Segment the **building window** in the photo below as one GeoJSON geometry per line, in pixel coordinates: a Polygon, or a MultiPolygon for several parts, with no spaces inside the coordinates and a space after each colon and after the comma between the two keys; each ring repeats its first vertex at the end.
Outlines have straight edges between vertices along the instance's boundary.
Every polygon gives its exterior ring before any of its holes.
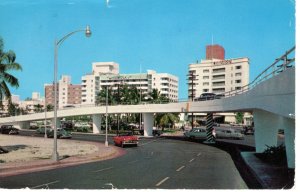
{"type": "Polygon", "coordinates": [[[242,73],[240,71],[239,73],[235,73],[236,78],[238,76],[242,76],[242,73]]]}
{"type": "Polygon", "coordinates": [[[209,69],[205,69],[204,68],[203,73],[209,73],[209,69]]]}
{"type": "Polygon", "coordinates": [[[243,67],[239,65],[240,66],[236,66],[235,69],[241,69],[243,67]]]}
{"type": "Polygon", "coordinates": [[[235,83],[241,83],[241,80],[236,80],[235,83]]]}
{"type": "Polygon", "coordinates": [[[209,89],[203,89],[203,92],[209,92],[209,89]]]}
{"type": "Polygon", "coordinates": [[[203,79],[209,79],[209,76],[203,76],[203,79]]]}
{"type": "Polygon", "coordinates": [[[213,73],[218,73],[225,72],[225,68],[216,68],[218,69],[213,69],[213,73]]]}
{"type": "Polygon", "coordinates": [[[208,86],[209,84],[209,82],[203,82],[203,86],[208,86]]]}

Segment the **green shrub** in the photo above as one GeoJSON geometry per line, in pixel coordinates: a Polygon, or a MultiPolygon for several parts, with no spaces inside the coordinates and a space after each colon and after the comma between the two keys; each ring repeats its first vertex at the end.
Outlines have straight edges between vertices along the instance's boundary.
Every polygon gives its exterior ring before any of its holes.
{"type": "Polygon", "coordinates": [[[263,153],[257,154],[255,155],[258,157],[262,160],[269,163],[279,165],[286,165],[287,163],[286,150],[285,146],[281,144],[280,146],[270,146],[266,145],[267,147],[267,148],[263,153]]]}

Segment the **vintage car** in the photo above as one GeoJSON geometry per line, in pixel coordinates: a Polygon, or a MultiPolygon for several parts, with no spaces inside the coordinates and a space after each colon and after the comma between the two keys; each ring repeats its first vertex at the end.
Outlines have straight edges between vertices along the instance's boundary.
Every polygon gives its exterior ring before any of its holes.
{"type": "Polygon", "coordinates": [[[40,127],[36,130],[36,134],[45,134],[45,129],[48,134],[49,130],[50,132],[52,128],[50,127],[52,126],[47,126],[46,129],[44,126],[40,127]]]}
{"type": "MultiPolygon", "coordinates": [[[[207,136],[206,129],[205,127],[196,127],[198,128],[194,128],[189,131],[184,132],[184,134],[185,138],[193,140],[196,139],[206,139],[207,136]]],[[[212,132],[213,137],[216,137],[215,129],[213,129],[212,132]]]]}
{"type": "Polygon", "coordinates": [[[127,145],[132,145],[137,146],[138,144],[138,137],[133,135],[132,132],[123,132],[125,133],[120,133],[120,134],[114,137],[113,136],[113,140],[116,146],[117,145],[123,147],[127,145]]]}
{"type": "MultiPolygon", "coordinates": [[[[57,138],[64,139],[68,139],[72,138],[72,134],[64,129],[60,128],[58,128],[57,131],[57,138]]],[[[49,138],[53,138],[54,136],[54,131],[53,129],[48,132],[47,130],[47,137],[49,138]]]]}
{"type": "Polygon", "coordinates": [[[224,128],[220,128],[216,130],[216,137],[222,139],[238,139],[243,140],[244,138],[244,134],[241,133],[234,129],[230,128],[229,129],[224,128]]]}
{"type": "Polygon", "coordinates": [[[2,125],[0,129],[0,132],[3,134],[19,134],[19,129],[18,129],[14,127],[12,126],[14,125],[2,125]]]}

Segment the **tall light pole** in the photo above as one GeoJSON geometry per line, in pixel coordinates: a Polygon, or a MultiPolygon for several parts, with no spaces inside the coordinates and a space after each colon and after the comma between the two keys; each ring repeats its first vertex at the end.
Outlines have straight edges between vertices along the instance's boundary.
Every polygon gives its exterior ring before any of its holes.
{"type": "Polygon", "coordinates": [[[47,111],[46,100],[46,85],[45,87],[45,91],[44,106],[45,117],[44,122],[45,126],[43,127],[45,127],[45,131],[44,138],[47,138],[47,119],[46,115],[47,111]]]}
{"type": "Polygon", "coordinates": [[[69,37],[75,33],[84,31],[87,38],[91,36],[91,31],[89,26],[85,26],[87,27],[84,29],[80,29],[69,33],[63,37],[59,40],[55,40],[54,45],[54,145],[52,157],[54,161],[58,161],[59,160],[59,156],[57,150],[57,69],[58,61],[57,63],[58,50],[59,46],[69,37]]]}
{"type": "Polygon", "coordinates": [[[105,130],[106,128],[105,133],[105,146],[108,147],[108,141],[107,137],[108,127],[108,85],[106,88],[106,126],[105,130]]]}

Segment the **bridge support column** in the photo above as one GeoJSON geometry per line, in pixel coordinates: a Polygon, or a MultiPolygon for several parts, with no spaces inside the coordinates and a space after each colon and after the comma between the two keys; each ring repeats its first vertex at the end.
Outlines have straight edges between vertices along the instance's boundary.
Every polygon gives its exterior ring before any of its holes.
{"type": "Polygon", "coordinates": [[[152,113],[143,113],[144,125],[144,136],[147,137],[152,137],[153,135],[152,130],[153,132],[154,118],[154,114],[152,113]]]}
{"type": "Polygon", "coordinates": [[[16,128],[23,129],[29,129],[30,127],[30,122],[28,121],[29,122],[25,121],[27,122],[18,122],[15,126],[16,128]]]}
{"type": "MultiPolygon", "coordinates": [[[[61,118],[57,118],[57,128],[60,128],[61,126],[61,118]]],[[[54,119],[55,118],[51,119],[52,124],[52,128],[54,128],[54,119]]]]}
{"type": "Polygon", "coordinates": [[[92,114],[93,126],[93,133],[95,134],[99,134],[101,131],[101,121],[102,119],[100,114],[94,114],[93,116],[92,114]]]}
{"type": "Polygon", "coordinates": [[[206,141],[203,143],[211,144],[215,143],[215,139],[212,132],[213,132],[213,113],[207,113],[206,120],[206,132],[207,136],[206,137],[206,141]]]}
{"type": "Polygon", "coordinates": [[[295,168],[295,119],[291,119],[284,117],[282,117],[282,124],[284,128],[285,143],[286,151],[287,158],[288,168],[295,168]]]}
{"type": "Polygon", "coordinates": [[[261,110],[254,110],[253,112],[255,128],[255,140],[256,152],[258,153],[262,153],[266,148],[267,150],[267,146],[277,146],[278,129],[280,128],[281,123],[281,119],[279,116],[269,112],[261,110]]]}

